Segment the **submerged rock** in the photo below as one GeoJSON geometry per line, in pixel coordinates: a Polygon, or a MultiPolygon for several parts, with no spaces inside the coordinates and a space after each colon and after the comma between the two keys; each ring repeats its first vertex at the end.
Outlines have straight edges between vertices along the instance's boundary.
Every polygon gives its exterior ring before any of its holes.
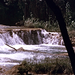
{"type": "Polygon", "coordinates": [[[19,49],[16,50],[19,51],[22,52],[20,51],[25,51],[21,46],[19,49]]]}

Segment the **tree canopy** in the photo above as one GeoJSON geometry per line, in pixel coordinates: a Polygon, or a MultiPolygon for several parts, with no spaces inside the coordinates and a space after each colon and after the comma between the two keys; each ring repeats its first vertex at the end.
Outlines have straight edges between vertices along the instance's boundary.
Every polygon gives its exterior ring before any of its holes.
{"type": "MultiPolygon", "coordinates": [[[[32,16],[33,17],[40,19],[38,20],[48,21],[50,17],[52,19],[50,20],[56,21],[56,18],[53,12],[52,11],[47,5],[45,1],[46,0],[0,0],[0,25],[1,23],[4,24],[13,25],[17,22],[21,20],[23,20],[23,15],[25,19],[30,18],[31,18],[31,14],[32,16]]],[[[73,1],[69,0],[54,0],[57,5],[59,6],[62,11],[64,17],[65,17],[67,18],[65,19],[70,18],[70,20],[75,20],[74,17],[75,19],[75,11],[73,7],[74,5],[74,1],[73,3],[74,0],[73,1]]],[[[67,20],[66,22],[68,22],[67,20]]]]}

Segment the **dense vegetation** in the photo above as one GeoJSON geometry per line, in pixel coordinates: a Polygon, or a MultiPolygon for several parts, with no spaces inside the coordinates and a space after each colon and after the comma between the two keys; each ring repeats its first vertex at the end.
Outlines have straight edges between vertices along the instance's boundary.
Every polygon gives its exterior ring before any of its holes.
{"type": "MultiPolygon", "coordinates": [[[[56,18],[54,14],[49,8],[46,3],[45,0],[0,0],[0,24],[13,25],[15,25],[16,22],[19,22],[27,20],[29,18],[35,18],[37,20],[38,19],[39,21],[43,20],[41,21],[48,23],[46,24],[51,24],[48,26],[52,25],[53,26],[58,26],[58,24],[56,18]]],[[[62,12],[66,22],[67,26],[73,25],[71,26],[75,27],[75,21],[74,23],[75,20],[75,16],[74,3],[75,1],[73,0],[74,1],[66,0],[53,0],[55,1],[57,5],[59,5],[60,8],[62,12]]],[[[49,25],[45,25],[47,26],[49,25]]]]}
{"type": "Polygon", "coordinates": [[[73,73],[70,61],[69,62],[69,58],[65,58],[57,59],[59,58],[54,59],[48,58],[48,57],[44,59],[43,59],[38,62],[37,61],[36,59],[32,60],[30,59],[29,61],[28,59],[23,61],[20,65],[15,65],[17,66],[11,67],[13,68],[5,73],[7,75],[9,74],[12,75],[33,75],[40,74],[53,75],[59,75],[57,74],[64,75],[69,75],[73,74],[73,73]]]}

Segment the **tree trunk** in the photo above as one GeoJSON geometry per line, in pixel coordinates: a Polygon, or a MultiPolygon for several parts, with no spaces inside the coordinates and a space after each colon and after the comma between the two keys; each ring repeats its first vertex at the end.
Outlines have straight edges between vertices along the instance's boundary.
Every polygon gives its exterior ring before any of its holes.
{"type": "Polygon", "coordinates": [[[56,17],[56,18],[58,21],[61,32],[65,45],[70,59],[73,70],[74,74],[75,75],[75,56],[74,51],[72,47],[71,41],[70,41],[66,27],[66,24],[63,17],[60,9],[53,1],[54,0],[46,0],[47,5],[49,6],[54,13],[56,17]]]}

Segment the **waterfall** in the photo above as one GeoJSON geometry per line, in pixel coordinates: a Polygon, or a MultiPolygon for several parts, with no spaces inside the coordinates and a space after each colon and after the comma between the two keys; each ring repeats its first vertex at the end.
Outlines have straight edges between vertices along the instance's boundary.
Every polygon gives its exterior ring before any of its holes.
{"type": "Polygon", "coordinates": [[[7,44],[10,45],[20,44],[24,44],[23,40],[16,34],[12,31],[13,32],[8,31],[10,32],[7,32],[0,34],[0,46],[3,45],[7,44]]]}
{"type": "Polygon", "coordinates": [[[30,44],[28,45],[33,44],[42,44],[42,37],[41,30],[27,30],[23,31],[16,32],[16,33],[24,42],[26,44],[30,44]]]}
{"type": "Polygon", "coordinates": [[[57,32],[47,32],[46,30],[42,30],[41,32],[43,35],[43,43],[47,44],[58,45],[63,45],[64,44],[61,34],[57,32]]]}
{"type": "Polygon", "coordinates": [[[62,38],[61,34],[57,32],[47,32],[46,30],[42,29],[40,30],[20,30],[16,31],[12,30],[4,32],[5,33],[0,33],[0,45],[9,44],[9,45],[22,44],[20,45],[25,44],[29,44],[27,45],[33,44],[31,45],[36,44],[46,44],[59,45],[63,45],[64,44],[62,38]]]}
{"type": "Polygon", "coordinates": [[[44,57],[48,57],[52,58],[53,56],[53,58],[57,56],[51,54],[53,54],[59,52],[63,52],[65,51],[65,47],[63,45],[62,47],[63,41],[61,34],[57,32],[48,32],[44,29],[39,29],[35,28],[37,29],[33,28],[27,29],[23,28],[25,29],[17,28],[12,29],[6,28],[8,29],[0,29],[0,61],[1,59],[0,65],[4,65],[9,64],[7,65],[12,64],[13,64],[17,63],[15,64],[19,63],[15,61],[21,61],[25,59],[34,59],[36,57],[37,60],[42,59],[46,58],[44,57]],[[17,49],[17,50],[16,52],[13,48],[17,49]],[[62,46],[59,46],[60,45],[62,46]]]}

